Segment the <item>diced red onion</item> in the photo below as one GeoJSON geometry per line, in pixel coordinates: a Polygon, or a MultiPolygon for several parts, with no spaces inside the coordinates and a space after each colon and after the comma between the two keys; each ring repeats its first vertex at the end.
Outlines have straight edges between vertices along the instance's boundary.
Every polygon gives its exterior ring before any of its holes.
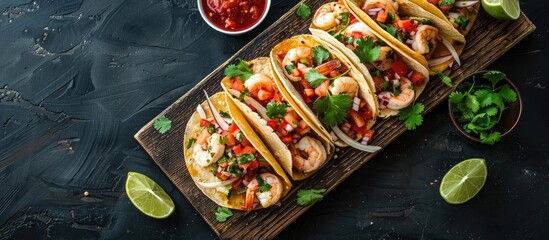
{"type": "Polygon", "coordinates": [[[400,80],[401,77],[395,72],[395,78],[399,80],[400,80]]]}
{"type": "Polygon", "coordinates": [[[215,107],[211,101],[206,91],[204,90],[208,104],[217,123],[222,129],[226,131],[229,127],[227,123],[223,120],[219,114],[219,113],[215,108],[215,107]]]}
{"type": "Polygon", "coordinates": [[[284,130],[286,130],[287,132],[291,132],[295,129],[290,125],[292,124],[286,124],[284,128],[284,130]]]}
{"type": "Polygon", "coordinates": [[[230,173],[225,171],[221,171],[220,173],[225,176],[231,176],[231,174],[230,173]]]}
{"type": "Polygon", "coordinates": [[[352,110],[353,108],[353,110],[358,112],[359,111],[359,107],[360,105],[361,99],[357,97],[354,97],[353,104],[352,110]]]}
{"type": "Polygon", "coordinates": [[[445,46],[450,52],[456,61],[458,65],[462,65],[461,64],[458,53],[457,52],[450,42],[443,37],[442,38],[442,42],[445,46]]]}
{"type": "Polygon", "coordinates": [[[393,85],[396,86],[400,86],[400,81],[397,79],[393,79],[392,82],[393,85]]]}
{"type": "Polygon", "coordinates": [[[242,183],[245,185],[243,186],[247,186],[249,183],[250,182],[244,179],[243,181],[242,179],[242,183]]]}
{"type": "Polygon", "coordinates": [[[370,140],[370,138],[366,136],[365,136],[361,139],[364,141],[369,142],[370,140]]]}
{"type": "Polygon", "coordinates": [[[217,172],[221,172],[223,169],[221,166],[218,166],[217,172]]]}
{"type": "Polygon", "coordinates": [[[477,0],[475,1],[457,1],[454,3],[454,7],[459,8],[464,8],[475,5],[476,4],[480,1],[477,0]]]}
{"type": "Polygon", "coordinates": [[[364,145],[359,143],[355,141],[340,130],[339,127],[335,126],[336,127],[332,127],[333,132],[344,142],[351,146],[352,147],[362,151],[369,152],[375,152],[381,149],[382,148],[378,146],[364,145]]]}
{"type": "Polygon", "coordinates": [[[407,43],[405,44],[412,45],[414,40],[412,39],[408,39],[404,42],[407,43]]]}
{"type": "Polygon", "coordinates": [[[368,15],[370,15],[374,16],[379,12],[385,9],[382,8],[373,8],[368,10],[368,15]]]}
{"type": "Polygon", "coordinates": [[[448,15],[448,19],[453,22],[455,20],[453,19],[457,19],[460,15],[459,14],[454,12],[450,12],[448,15]]]}
{"type": "Polygon", "coordinates": [[[344,125],[345,127],[350,128],[351,126],[351,124],[347,122],[345,122],[344,125]]]}
{"type": "Polygon", "coordinates": [[[215,188],[225,186],[231,184],[239,178],[231,178],[231,179],[223,181],[217,182],[209,182],[211,183],[205,182],[197,182],[197,184],[205,188],[215,188]]]}
{"type": "Polygon", "coordinates": [[[244,168],[242,171],[243,174],[246,174],[247,172],[247,168],[244,168]]]}
{"type": "Polygon", "coordinates": [[[196,109],[201,119],[206,119],[206,115],[204,110],[201,105],[202,104],[198,104],[198,105],[196,109]]]}
{"type": "Polygon", "coordinates": [[[278,201],[273,205],[278,206],[280,207],[281,205],[281,201],[278,201]]]}
{"type": "Polygon", "coordinates": [[[449,55],[445,56],[432,59],[429,59],[428,62],[429,66],[434,66],[439,65],[443,63],[444,63],[452,58],[452,55],[449,55]]]}
{"type": "Polygon", "coordinates": [[[411,36],[409,37],[414,37],[416,33],[415,31],[411,31],[409,35],[411,36]]]}
{"type": "Polygon", "coordinates": [[[389,82],[389,80],[387,76],[384,76],[384,80],[388,82],[389,82]]]}
{"type": "Polygon", "coordinates": [[[413,72],[414,71],[410,71],[407,75],[408,79],[409,78],[412,76],[413,72]]]}

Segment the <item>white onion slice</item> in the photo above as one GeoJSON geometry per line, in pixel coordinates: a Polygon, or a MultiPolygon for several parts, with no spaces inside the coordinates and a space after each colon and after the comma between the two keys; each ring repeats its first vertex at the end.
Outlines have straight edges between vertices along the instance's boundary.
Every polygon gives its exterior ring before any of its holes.
{"type": "Polygon", "coordinates": [[[201,119],[206,119],[206,115],[204,110],[201,105],[202,104],[198,104],[198,105],[196,109],[201,119]]]}
{"type": "Polygon", "coordinates": [[[452,58],[452,55],[449,55],[445,56],[432,59],[429,59],[428,62],[429,66],[434,66],[439,65],[443,63],[444,63],[452,58]]]}
{"type": "Polygon", "coordinates": [[[215,108],[208,95],[206,91],[204,90],[205,95],[211,111],[217,123],[224,131],[227,131],[229,128],[228,124],[227,124],[219,114],[219,113],[215,108]]]}
{"type": "Polygon", "coordinates": [[[480,1],[477,0],[475,1],[457,1],[454,3],[454,7],[459,8],[464,8],[475,5],[476,4],[480,1]]]}
{"type": "Polygon", "coordinates": [[[266,108],[261,105],[261,104],[251,97],[246,96],[242,99],[244,99],[244,102],[250,105],[256,109],[256,110],[263,119],[267,120],[271,119],[267,116],[266,112],[266,108]]]}
{"type": "Polygon", "coordinates": [[[290,125],[292,124],[286,124],[284,128],[284,130],[288,132],[291,132],[295,129],[290,125]]]}
{"type": "Polygon", "coordinates": [[[458,64],[458,65],[462,65],[461,64],[458,53],[457,53],[455,49],[450,42],[449,42],[443,37],[441,37],[443,45],[445,45],[445,46],[450,52],[458,64]]]}
{"type": "Polygon", "coordinates": [[[232,178],[227,180],[218,182],[209,182],[211,183],[205,182],[195,182],[199,185],[205,188],[215,188],[225,186],[231,184],[239,178],[232,178]]]}
{"type": "Polygon", "coordinates": [[[377,151],[381,149],[381,146],[364,145],[355,141],[348,136],[344,133],[336,126],[332,128],[333,132],[343,141],[352,147],[359,150],[372,153],[377,151]]]}
{"type": "Polygon", "coordinates": [[[331,130],[330,134],[333,140],[333,141],[337,141],[339,138],[338,139],[337,135],[334,135],[336,134],[332,131],[331,130]]]}

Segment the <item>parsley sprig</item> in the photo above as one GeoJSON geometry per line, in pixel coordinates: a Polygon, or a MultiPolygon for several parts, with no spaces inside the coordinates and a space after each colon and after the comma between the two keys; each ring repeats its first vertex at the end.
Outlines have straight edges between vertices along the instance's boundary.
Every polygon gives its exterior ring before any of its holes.
{"type": "Polygon", "coordinates": [[[500,121],[503,112],[506,108],[506,103],[509,104],[517,101],[517,94],[508,84],[498,85],[499,82],[505,78],[505,74],[498,71],[490,71],[483,74],[483,78],[490,81],[491,84],[477,84],[473,75],[473,83],[465,82],[460,85],[457,90],[451,93],[449,97],[449,101],[452,105],[453,112],[458,123],[460,123],[464,131],[471,134],[472,133],[478,135],[482,143],[492,145],[499,141],[501,137],[501,133],[493,130],[494,126],[500,121]]]}
{"type": "Polygon", "coordinates": [[[227,77],[232,78],[237,76],[243,81],[245,81],[249,79],[253,74],[253,72],[246,61],[241,59],[237,59],[237,64],[228,65],[224,70],[224,73],[227,77]]]}

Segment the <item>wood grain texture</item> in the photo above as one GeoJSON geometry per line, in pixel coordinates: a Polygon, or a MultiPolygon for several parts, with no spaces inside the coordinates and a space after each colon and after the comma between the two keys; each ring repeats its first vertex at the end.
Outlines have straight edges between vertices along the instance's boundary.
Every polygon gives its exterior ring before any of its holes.
{"type": "MultiPolygon", "coordinates": [[[[250,59],[262,56],[268,56],[270,49],[282,40],[301,33],[308,33],[307,29],[310,19],[302,20],[294,14],[297,5],[210,74],[183,96],[161,113],[172,120],[172,129],[164,135],[159,134],[153,127],[154,118],[134,136],[166,175],[183,194],[220,238],[227,239],[269,239],[273,238],[312,206],[298,206],[295,202],[297,189],[326,188],[328,193],[360,167],[376,155],[353,150],[337,153],[339,157],[330,161],[324,168],[308,179],[294,183],[294,187],[282,201],[282,206],[251,212],[233,211],[234,215],[222,224],[215,220],[215,210],[217,206],[196,187],[185,167],[183,156],[183,133],[188,119],[195,110],[196,105],[204,100],[203,89],[210,93],[221,91],[219,82],[223,76],[223,68],[237,58],[250,59]]],[[[473,28],[467,37],[467,45],[461,57],[463,66],[456,65],[444,72],[456,81],[474,72],[485,68],[522,39],[535,30],[535,27],[523,13],[517,21],[497,21],[481,11],[473,28]]],[[[406,131],[403,123],[395,118],[379,119],[374,127],[376,133],[372,144],[385,147],[406,131]]],[[[425,105],[424,115],[446,100],[452,89],[441,83],[439,78],[432,78],[419,100],[425,105]]],[[[319,7],[323,2],[309,0],[304,2],[314,10],[319,7]]]]}

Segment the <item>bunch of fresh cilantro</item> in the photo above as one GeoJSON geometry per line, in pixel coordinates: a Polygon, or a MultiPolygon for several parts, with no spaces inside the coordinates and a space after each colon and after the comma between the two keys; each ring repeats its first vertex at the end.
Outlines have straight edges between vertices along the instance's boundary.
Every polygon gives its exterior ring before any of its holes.
{"type": "Polygon", "coordinates": [[[517,101],[517,93],[507,84],[497,84],[505,78],[505,74],[499,71],[490,71],[483,74],[483,78],[489,81],[490,84],[478,84],[475,80],[475,76],[473,76],[473,81],[467,81],[462,83],[455,91],[450,94],[449,98],[455,118],[465,132],[478,135],[482,143],[492,145],[500,140],[501,133],[493,129],[500,120],[503,112],[509,104],[517,101]]]}

